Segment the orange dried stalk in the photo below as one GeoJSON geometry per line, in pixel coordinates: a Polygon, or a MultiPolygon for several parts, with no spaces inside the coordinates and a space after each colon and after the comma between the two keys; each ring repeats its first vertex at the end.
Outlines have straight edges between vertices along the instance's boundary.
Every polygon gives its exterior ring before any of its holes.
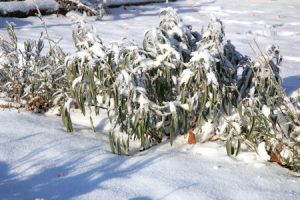
{"type": "Polygon", "coordinates": [[[12,108],[16,108],[17,109],[21,107],[20,105],[13,105],[9,103],[10,104],[0,104],[0,108],[7,109],[12,108]]]}
{"type": "Polygon", "coordinates": [[[10,108],[10,106],[6,104],[0,104],[0,108],[10,108]]]}
{"type": "Polygon", "coordinates": [[[286,164],[281,158],[279,154],[279,153],[276,152],[276,150],[272,150],[271,153],[271,157],[270,161],[275,162],[282,166],[285,166],[286,164]]]}

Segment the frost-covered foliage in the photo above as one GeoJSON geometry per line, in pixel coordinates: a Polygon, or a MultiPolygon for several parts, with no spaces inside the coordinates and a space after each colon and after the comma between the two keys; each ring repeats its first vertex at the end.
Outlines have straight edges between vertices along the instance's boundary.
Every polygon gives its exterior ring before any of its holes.
{"type": "Polygon", "coordinates": [[[284,94],[279,75],[279,68],[282,60],[278,47],[272,46],[264,53],[260,52],[260,56],[255,62],[246,56],[241,55],[230,42],[225,40],[224,26],[220,20],[212,19],[207,28],[200,33],[193,31],[191,27],[184,24],[174,10],[167,8],[158,28],[146,31],[142,48],[128,41],[113,43],[105,47],[95,35],[86,31],[80,23],[74,31],[75,44],[79,48],[77,53],[68,57],[72,61],[68,68],[78,73],[73,73],[73,89],[79,91],[81,87],[88,87],[74,97],[84,112],[85,107],[82,102],[86,102],[98,112],[99,107],[106,108],[113,128],[110,134],[110,143],[113,152],[129,154],[129,145],[132,140],[140,140],[141,150],[161,141],[164,136],[169,137],[171,145],[175,136],[179,134],[186,134],[190,129],[202,136],[203,142],[213,137],[225,139],[228,155],[237,155],[242,144],[246,144],[254,150],[263,145],[271,160],[295,169],[299,168],[299,107],[284,94]],[[242,72],[241,77],[237,73],[239,68],[242,72]]]}
{"type": "MultiPolygon", "coordinates": [[[[207,27],[200,32],[193,31],[191,26],[185,25],[173,9],[168,8],[163,12],[164,16],[157,28],[146,31],[143,42],[143,48],[127,40],[105,46],[97,34],[86,29],[83,23],[78,23],[73,32],[74,43],[77,48],[77,52],[66,57],[62,68],[64,76],[59,75],[63,84],[55,86],[56,90],[60,91],[58,96],[59,102],[65,101],[64,107],[61,111],[63,120],[68,132],[73,130],[70,112],[71,105],[77,105],[85,116],[87,110],[99,114],[99,109],[105,109],[112,127],[109,136],[110,145],[113,153],[129,155],[132,141],[139,141],[141,151],[162,141],[163,137],[167,137],[172,145],[175,135],[193,132],[200,136],[202,142],[219,138],[225,142],[228,156],[237,155],[244,144],[251,149],[259,153],[263,152],[270,160],[300,172],[300,110],[299,101],[287,97],[281,85],[279,71],[282,60],[278,46],[271,46],[264,54],[256,43],[259,56],[255,61],[243,55],[238,52],[230,41],[225,39],[224,27],[220,19],[211,19],[207,27]]],[[[26,65],[20,65],[19,56],[13,42],[2,56],[2,63],[9,63],[9,69],[13,71],[15,66],[30,66],[34,69],[35,63],[43,62],[38,57],[35,62],[31,61],[26,65]]],[[[1,70],[1,81],[6,83],[10,76],[2,72],[6,70],[1,70]]],[[[24,94],[16,98],[10,90],[9,96],[19,99],[23,99],[24,94]]],[[[46,60],[53,58],[47,54],[46,60]]],[[[92,117],[90,125],[94,128],[92,117]]],[[[17,78],[16,84],[23,79],[17,78]]],[[[37,56],[30,56],[31,60],[37,56]]],[[[63,60],[58,59],[61,65],[63,60]]]]}
{"type": "Polygon", "coordinates": [[[60,47],[49,40],[50,47],[47,52],[43,52],[45,36],[42,33],[38,40],[26,40],[24,43],[24,50],[19,50],[17,44],[17,38],[12,24],[7,24],[7,29],[9,40],[0,39],[1,54],[0,61],[0,72],[1,92],[4,93],[22,106],[26,106],[30,110],[37,112],[42,112],[59,103],[63,103],[64,101],[61,95],[63,89],[66,84],[64,63],[65,55],[60,47]]]}

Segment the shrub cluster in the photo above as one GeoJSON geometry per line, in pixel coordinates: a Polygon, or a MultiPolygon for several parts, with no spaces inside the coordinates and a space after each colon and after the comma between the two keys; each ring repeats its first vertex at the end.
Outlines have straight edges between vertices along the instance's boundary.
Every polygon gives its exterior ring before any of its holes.
{"type": "MultiPolygon", "coordinates": [[[[142,47],[125,40],[105,46],[97,34],[87,30],[83,23],[78,23],[72,33],[77,52],[68,56],[54,43],[50,41],[50,47],[47,53],[41,53],[43,46],[43,34],[38,41],[25,41],[23,51],[18,51],[16,38],[12,25],[8,24],[9,41],[0,39],[2,53],[0,60],[0,76],[1,86],[0,90],[19,103],[35,111],[56,106],[61,108],[62,118],[67,131],[73,131],[70,110],[73,105],[77,105],[85,116],[87,110],[99,114],[100,109],[105,109],[112,127],[109,136],[112,153],[130,155],[130,141],[139,141],[142,150],[160,142],[164,136],[169,138],[171,145],[176,135],[185,134],[192,131],[200,136],[202,142],[217,138],[224,141],[229,156],[237,155],[243,145],[255,151],[259,148],[269,155],[268,159],[300,172],[300,109],[299,98],[288,98],[281,85],[279,71],[282,60],[279,47],[272,45],[263,53],[255,41],[258,57],[256,61],[238,52],[230,41],[225,39],[224,27],[220,19],[211,19],[208,26],[200,32],[193,31],[191,26],[185,24],[173,9],[169,8],[164,11],[164,15],[158,27],[147,31],[145,34],[142,47]]],[[[91,125],[94,126],[91,117],[91,125]]]]}

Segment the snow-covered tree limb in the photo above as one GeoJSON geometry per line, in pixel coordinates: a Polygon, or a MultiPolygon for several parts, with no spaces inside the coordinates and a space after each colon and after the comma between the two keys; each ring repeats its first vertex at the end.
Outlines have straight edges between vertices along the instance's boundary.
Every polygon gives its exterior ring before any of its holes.
{"type": "Polygon", "coordinates": [[[5,17],[24,17],[33,16],[37,13],[36,8],[36,6],[38,6],[42,14],[50,14],[58,12],[59,8],[59,4],[54,0],[46,0],[48,1],[40,0],[26,0],[24,1],[9,1],[1,2],[0,5],[0,16],[5,17]]]}

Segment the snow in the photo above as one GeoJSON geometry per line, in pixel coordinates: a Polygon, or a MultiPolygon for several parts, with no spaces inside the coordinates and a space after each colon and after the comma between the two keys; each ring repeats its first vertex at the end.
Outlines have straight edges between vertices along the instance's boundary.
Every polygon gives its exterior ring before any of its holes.
{"type": "Polygon", "coordinates": [[[167,0],[103,0],[104,4],[108,6],[114,6],[125,5],[147,3],[161,2],[165,2],[167,0]]]}
{"type": "Polygon", "coordinates": [[[184,70],[183,71],[181,75],[180,80],[180,81],[179,85],[183,85],[183,84],[187,83],[194,74],[190,69],[186,69],[184,70]]]}
{"type": "Polygon", "coordinates": [[[108,199],[239,199],[243,196],[243,199],[299,199],[300,195],[299,179],[295,177],[289,171],[274,164],[262,161],[253,153],[246,152],[234,159],[227,156],[223,146],[217,143],[211,143],[191,145],[186,145],[186,140],[183,136],[176,139],[172,147],[167,143],[156,146],[147,151],[129,157],[112,155],[109,151],[107,132],[101,131],[103,126],[108,120],[100,115],[100,120],[95,122],[97,133],[92,133],[90,129],[84,125],[80,124],[75,125],[76,132],[71,134],[65,132],[60,119],[50,114],[45,115],[37,115],[24,111],[10,110],[0,110],[0,122],[2,126],[0,133],[0,181],[0,189],[1,199],[97,199],[101,198],[108,199]]]}
{"type": "Polygon", "coordinates": [[[35,10],[36,8],[36,6],[38,6],[40,10],[45,10],[52,11],[57,10],[58,6],[59,7],[58,3],[54,0],[46,0],[48,1],[42,0],[27,0],[23,1],[19,1],[5,2],[1,2],[0,5],[0,12],[4,14],[12,12],[20,11],[21,10],[23,12],[28,12],[31,10],[35,10]]]}
{"type": "MultiPolygon", "coordinates": [[[[209,62],[212,58],[207,50],[204,51],[198,52],[193,52],[193,57],[191,58],[191,62],[195,62],[199,61],[203,59],[204,61],[204,66],[207,71],[210,67],[209,62]]],[[[208,33],[207,31],[206,33],[208,33]]]]}
{"type": "Polygon", "coordinates": [[[176,107],[174,103],[172,102],[169,103],[170,111],[172,114],[176,114],[176,107]]]}
{"type": "Polygon", "coordinates": [[[148,106],[150,103],[149,99],[144,95],[142,93],[139,97],[138,101],[140,105],[140,110],[142,111],[144,109],[148,109],[148,106]]]}
{"type": "Polygon", "coordinates": [[[263,105],[262,109],[262,113],[267,117],[269,117],[271,113],[270,108],[268,106],[264,105],[263,105]]]}
{"type": "Polygon", "coordinates": [[[207,72],[207,84],[212,84],[214,88],[217,88],[219,85],[217,79],[215,75],[211,70],[208,74],[207,72]]]}
{"type": "Polygon", "coordinates": [[[265,142],[261,142],[258,146],[257,152],[258,150],[258,154],[263,160],[267,161],[270,160],[270,157],[267,152],[265,148],[265,142]]]}
{"type": "MultiPolygon", "coordinates": [[[[130,199],[134,200],[167,199],[282,199],[300,200],[300,187],[298,175],[269,161],[263,149],[264,144],[260,144],[260,155],[241,149],[241,153],[236,157],[227,157],[224,145],[214,142],[200,143],[201,139],[197,134],[197,144],[188,146],[186,136],[178,136],[171,147],[168,140],[143,152],[137,153],[128,157],[111,155],[108,140],[109,121],[103,111],[97,116],[92,115],[96,132],[91,131],[89,115],[83,117],[78,110],[70,110],[75,132],[66,134],[61,118],[50,112],[44,115],[30,113],[24,110],[0,109],[0,199],[130,199]]],[[[274,43],[280,46],[284,58],[282,70],[283,84],[288,94],[293,94],[300,86],[300,37],[299,33],[300,23],[300,2],[296,0],[283,1],[257,0],[246,1],[230,0],[185,0],[167,4],[166,3],[123,7],[112,9],[105,15],[102,21],[95,21],[95,17],[85,17],[86,24],[94,26],[105,44],[120,40],[124,37],[142,44],[143,33],[150,28],[158,26],[160,9],[170,6],[175,7],[185,23],[193,25],[193,30],[201,30],[202,25],[207,25],[211,14],[224,20],[226,35],[241,53],[255,57],[258,52],[254,52],[249,45],[255,38],[263,49],[268,45],[274,43]]],[[[50,37],[56,41],[61,40],[60,44],[68,53],[76,50],[72,42],[72,26],[76,23],[72,18],[52,15],[44,17],[50,37]]],[[[22,47],[24,40],[38,38],[44,27],[36,16],[22,19],[10,18],[0,18],[0,37],[7,37],[4,21],[15,22],[19,48],[22,47]]],[[[187,81],[190,75],[186,75],[180,81],[187,81]]],[[[198,59],[208,57],[201,54],[198,59]]],[[[211,128],[207,123],[207,132],[211,128]]],[[[264,114],[269,114],[266,108],[264,114]]],[[[2,1],[0,7],[4,5],[2,1]]]]}
{"type": "Polygon", "coordinates": [[[74,103],[74,99],[70,98],[69,98],[67,102],[65,103],[64,108],[65,109],[69,112],[70,112],[70,108],[73,103],[74,103]]]}

